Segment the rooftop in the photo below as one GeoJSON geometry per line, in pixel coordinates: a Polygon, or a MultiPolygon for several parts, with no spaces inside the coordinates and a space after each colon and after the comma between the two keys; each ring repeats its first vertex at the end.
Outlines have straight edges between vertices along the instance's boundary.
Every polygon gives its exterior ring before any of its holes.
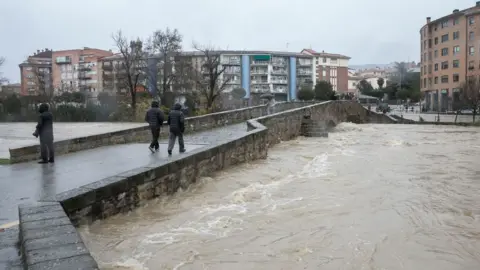
{"type": "Polygon", "coordinates": [[[322,52],[318,52],[312,49],[303,49],[302,52],[316,56],[323,57],[335,58],[344,59],[351,59],[351,57],[345,55],[332,53],[327,53],[323,51],[322,52]]]}
{"type": "Polygon", "coordinates": [[[475,5],[475,6],[470,7],[462,10],[457,9],[453,10],[453,12],[449,14],[429,22],[428,21],[431,17],[427,17],[427,24],[426,25],[436,24],[444,20],[452,18],[459,16],[474,15],[472,14],[480,13],[480,1],[477,1],[475,5]]]}

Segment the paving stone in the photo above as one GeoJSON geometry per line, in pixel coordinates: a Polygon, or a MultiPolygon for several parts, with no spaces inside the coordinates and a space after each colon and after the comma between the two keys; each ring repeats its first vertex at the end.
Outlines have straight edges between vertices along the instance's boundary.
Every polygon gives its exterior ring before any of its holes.
{"type": "Polygon", "coordinates": [[[68,258],[77,256],[82,255],[90,255],[86,247],[82,244],[66,244],[68,245],[58,246],[48,248],[26,251],[26,262],[29,266],[37,263],[68,258]]]}
{"type": "Polygon", "coordinates": [[[65,269],[72,270],[93,270],[98,269],[98,265],[91,256],[87,255],[83,255],[79,256],[74,257],[61,259],[42,262],[33,265],[29,265],[29,270],[67,270],[65,269]]]}
{"type": "Polygon", "coordinates": [[[26,230],[22,229],[22,238],[24,242],[27,240],[45,238],[57,235],[74,234],[78,233],[71,223],[67,225],[62,225],[53,227],[49,227],[38,229],[26,230]]]}

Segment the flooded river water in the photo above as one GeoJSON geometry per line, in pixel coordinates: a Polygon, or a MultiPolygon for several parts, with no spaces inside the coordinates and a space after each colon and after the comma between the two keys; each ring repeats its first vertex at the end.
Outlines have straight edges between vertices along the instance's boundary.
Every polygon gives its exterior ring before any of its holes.
{"type": "Polygon", "coordinates": [[[150,202],[147,206],[125,215],[119,215],[80,229],[83,238],[102,269],[209,269],[214,270],[279,269],[350,269],[467,270],[480,269],[480,129],[463,127],[397,125],[356,125],[340,124],[328,138],[302,138],[282,143],[269,150],[268,159],[235,167],[207,178],[170,198],[150,202]]]}

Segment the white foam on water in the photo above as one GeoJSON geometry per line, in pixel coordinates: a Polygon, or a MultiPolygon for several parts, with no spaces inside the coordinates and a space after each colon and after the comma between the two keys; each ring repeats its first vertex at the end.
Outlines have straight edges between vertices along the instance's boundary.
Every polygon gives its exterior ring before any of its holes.
{"type": "Polygon", "coordinates": [[[104,264],[102,268],[106,269],[127,270],[150,270],[145,265],[136,259],[134,258],[129,258],[122,261],[113,263],[105,264],[104,264]]]}
{"type": "Polygon", "coordinates": [[[339,124],[333,129],[333,132],[346,132],[359,131],[363,131],[363,127],[360,126],[360,125],[348,122],[343,122],[339,124]]]}
{"type": "Polygon", "coordinates": [[[330,163],[328,160],[328,155],[329,154],[325,153],[315,157],[303,167],[303,168],[297,175],[303,178],[317,178],[323,176],[327,176],[331,174],[328,171],[330,167],[330,163]]]}

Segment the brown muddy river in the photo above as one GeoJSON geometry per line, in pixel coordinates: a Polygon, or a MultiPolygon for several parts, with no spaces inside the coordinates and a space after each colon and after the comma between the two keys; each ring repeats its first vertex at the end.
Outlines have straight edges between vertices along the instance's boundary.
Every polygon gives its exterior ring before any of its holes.
{"type": "Polygon", "coordinates": [[[204,178],[188,190],[180,192],[170,198],[150,202],[147,206],[126,215],[119,215],[79,229],[93,255],[103,269],[175,269],[179,270],[208,269],[214,270],[279,269],[348,269],[469,270],[480,269],[480,129],[463,127],[396,125],[356,125],[347,123],[339,125],[329,138],[306,138],[285,142],[270,149],[268,159],[235,167],[209,178],[204,178]]]}

